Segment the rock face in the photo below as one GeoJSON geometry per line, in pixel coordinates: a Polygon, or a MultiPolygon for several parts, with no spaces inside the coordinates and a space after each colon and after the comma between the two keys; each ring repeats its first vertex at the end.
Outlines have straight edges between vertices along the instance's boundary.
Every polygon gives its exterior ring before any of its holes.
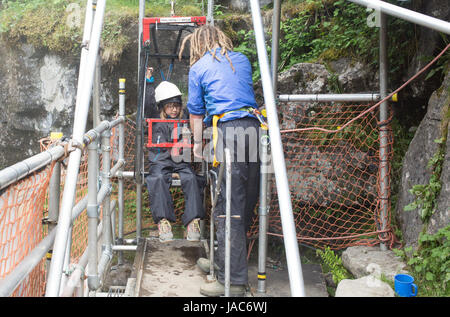
{"type": "MultiPolygon", "coordinates": [[[[428,184],[431,175],[431,171],[427,166],[430,159],[437,151],[439,145],[433,141],[440,138],[448,125],[448,116],[450,105],[450,71],[448,71],[441,88],[434,92],[431,97],[428,105],[428,109],[425,117],[420,124],[403,160],[402,178],[398,204],[396,214],[403,233],[403,239],[406,245],[416,245],[419,234],[423,228],[423,224],[419,214],[419,210],[411,211],[404,211],[403,208],[415,200],[415,196],[408,191],[416,184],[428,184]]],[[[436,209],[430,220],[428,231],[430,233],[434,233],[441,228],[447,226],[450,222],[450,188],[449,184],[450,174],[449,160],[450,139],[447,135],[447,142],[446,147],[447,151],[442,169],[441,180],[442,187],[437,200],[436,209]]]]}
{"type": "Polygon", "coordinates": [[[62,130],[67,134],[74,106],[76,93],[76,61],[66,60],[61,57],[36,50],[33,46],[24,44],[17,48],[13,48],[2,42],[0,46],[0,56],[2,56],[2,63],[0,63],[0,75],[5,85],[0,90],[0,102],[1,106],[0,119],[2,131],[0,138],[0,167],[4,168],[8,164],[31,155],[39,150],[39,139],[49,134],[52,129],[62,130]]]}
{"type": "MultiPolygon", "coordinates": [[[[435,49],[442,49],[445,45],[440,47],[439,43],[443,40],[439,33],[431,29],[425,27],[417,26],[418,38],[417,48],[418,48],[414,58],[408,68],[408,78],[415,74],[430,61],[423,57],[430,57],[436,55],[435,49]]],[[[415,11],[446,21],[450,21],[450,4],[448,1],[430,0],[413,0],[410,8],[415,11]]],[[[427,88],[422,79],[427,75],[422,75],[419,79],[411,83],[410,87],[411,87],[413,97],[417,97],[424,94],[427,88]]]]}
{"type": "MultiPolygon", "coordinates": [[[[59,56],[44,50],[40,50],[28,44],[14,46],[0,39],[0,76],[4,84],[0,89],[0,127],[2,131],[0,135],[0,170],[39,152],[39,139],[46,137],[53,131],[61,131],[66,136],[70,136],[72,132],[73,117],[75,108],[78,78],[79,56],[59,56]]],[[[118,108],[118,78],[126,78],[126,110],[128,115],[136,112],[137,94],[137,80],[138,48],[136,39],[123,53],[120,61],[114,65],[104,64],[101,69],[101,95],[100,99],[102,120],[109,119],[114,116],[118,108]]],[[[179,62],[176,60],[171,80],[180,86],[181,91],[186,91],[188,70],[188,61],[179,62]]],[[[177,35],[174,31],[168,35],[161,31],[159,35],[159,48],[161,53],[171,52],[177,35]]],[[[166,59],[161,61],[161,68],[167,76],[170,62],[166,59]]],[[[158,62],[150,57],[150,65],[158,70],[158,62]]],[[[130,27],[132,35],[137,34],[137,25],[130,27]]],[[[161,82],[159,71],[154,73],[156,82],[161,82]]],[[[91,113],[89,114],[87,130],[92,127],[91,113]]]]}

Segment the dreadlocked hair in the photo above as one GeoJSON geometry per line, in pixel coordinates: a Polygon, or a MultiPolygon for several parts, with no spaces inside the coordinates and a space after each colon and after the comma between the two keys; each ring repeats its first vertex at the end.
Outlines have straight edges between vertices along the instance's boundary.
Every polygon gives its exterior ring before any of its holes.
{"type": "Polygon", "coordinates": [[[184,50],[186,42],[190,40],[190,66],[196,63],[207,51],[212,55],[213,59],[220,60],[216,55],[216,49],[217,47],[221,48],[221,55],[225,56],[229,63],[234,73],[235,69],[230,58],[229,57],[228,52],[233,50],[233,46],[232,42],[228,36],[215,26],[209,25],[204,25],[197,29],[191,34],[185,37],[181,45],[179,56],[180,61],[184,50]]]}

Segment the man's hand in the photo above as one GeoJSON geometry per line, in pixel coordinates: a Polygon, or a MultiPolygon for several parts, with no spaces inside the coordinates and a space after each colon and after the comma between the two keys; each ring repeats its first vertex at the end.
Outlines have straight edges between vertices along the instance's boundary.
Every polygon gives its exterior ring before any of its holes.
{"type": "Polygon", "coordinates": [[[153,69],[152,67],[148,67],[147,70],[146,74],[146,78],[150,79],[152,77],[153,69]]]}
{"type": "Polygon", "coordinates": [[[202,147],[202,143],[201,142],[199,143],[194,143],[193,147],[193,151],[194,157],[198,158],[203,160],[202,149],[203,151],[202,147]]]}
{"type": "Polygon", "coordinates": [[[190,124],[193,135],[194,143],[193,150],[194,158],[198,158],[203,159],[202,146],[203,141],[202,143],[203,138],[202,134],[203,128],[203,115],[198,115],[190,114],[190,124]]]}

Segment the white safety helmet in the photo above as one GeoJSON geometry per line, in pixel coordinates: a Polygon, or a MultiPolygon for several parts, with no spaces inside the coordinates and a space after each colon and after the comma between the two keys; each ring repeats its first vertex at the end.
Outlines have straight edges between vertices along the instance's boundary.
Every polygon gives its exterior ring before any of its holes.
{"type": "Polygon", "coordinates": [[[176,85],[167,81],[162,81],[155,89],[155,97],[156,103],[160,105],[161,106],[166,103],[171,102],[177,102],[181,103],[181,98],[182,94],[181,92],[176,85]]]}

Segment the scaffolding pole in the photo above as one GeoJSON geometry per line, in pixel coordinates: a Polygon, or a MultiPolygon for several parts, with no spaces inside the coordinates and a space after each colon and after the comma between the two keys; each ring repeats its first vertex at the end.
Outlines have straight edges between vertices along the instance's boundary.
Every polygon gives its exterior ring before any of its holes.
{"type": "MultiPolygon", "coordinates": [[[[125,83],[126,81],[124,77],[119,80],[119,117],[123,118],[123,122],[119,126],[119,161],[123,161],[125,163],[124,151],[125,133],[125,95],[126,97],[125,83]]],[[[118,232],[119,244],[123,243],[123,234],[124,200],[124,181],[123,177],[119,177],[118,180],[118,232]]],[[[119,265],[123,264],[123,252],[118,252],[118,263],[119,265]]],[[[124,168],[123,165],[119,170],[120,173],[123,172],[124,168]]]]}
{"type": "Polygon", "coordinates": [[[294,220],[292,210],[292,204],[290,195],[280,131],[275,99],[266,48],[264,40],[264,32],[259,2],[258,0],[250,0],[251,11],[255,35],[260,69],[265,102],[268,119],[269,131],[276,182],[279,201],[281,218],[290,284],[291,296],[297,297],[301,297],[305,296],[304,284],[302,270],[294,220]]]}
{"type": "MultiPolygon", "coordinates": [[[[106,0],[98,0],[93,21],[92,30],[89,43],[89,50],[85,61],[86,65],[82,67],[84,76],[78,81],[78,90],[76,103],[72,145],[76,149],[70,153],[61,207],[61,211],[59,216],[52,260],[49,272],[49,277],[45,295],[48,297],[54,297],[58,296],[60,287],[60,278],[62,274],[65,254],[70,227],[71,213],[75,199],[76,187],[77,180],[81,158],[81,149],[76,147],[83,143],[83,136],[85,131],[92,91],[95,67],[100,43],[100,39],[106,3],[106,0]]],[[[80,60],[83,64],[84,60],[80,60]]]]}
{"type": "MultiPolygon", "coordinates": [[[[387,225],[387,221],[389,198],[389,161],[387,149],[388,143],[388,134],[387,127],[385,123],[388,118],[388,102],[386,101],[380,105],[380,111],[379,115],[380,123],[380,148],[379,155],[380,161],[379,165],[380,173],[379,185],[380,191],[379,195],[380,203],[380,231],[385,232],[387,225]]],[[[381,12],[380,17],[379,41],[380,43],[379,51],[380,50],[379,54],[380,62],[379,60],[380,94],[381,98],[384,99],[387,95],[388,76],[387,39],[387,16],[381,12]]],[[[386,250],[387,248],[384,242],[380,242],[380,250],[386,250]]],[[[379,238],[384,238],[382,234],[379,238]]]]}
{"type": "Polygon", "coordinates": [[[278,96],[278,100],[286,102],[372,102],[380,100],[380,94],[375,94],[370,94],[304,94],[290,95],[284,94],[278,96]]]}

